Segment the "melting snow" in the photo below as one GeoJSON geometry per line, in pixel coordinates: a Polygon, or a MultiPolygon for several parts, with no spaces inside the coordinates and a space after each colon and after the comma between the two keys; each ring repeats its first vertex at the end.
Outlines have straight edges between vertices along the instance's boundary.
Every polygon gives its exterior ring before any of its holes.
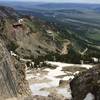
{"type": "Polygon", "coordinates": [[[69,80],[74,78],[74,76],[67,76],[62,79],[63,80],[69,80]]]}
{"type": "Polygon", "coordinates": [[[93,98],[95,98],[93,94],[92,93],[88,93],[85,98],[84,100],[96,100],[93,98]]]}
{"type": "Polygon", "coordinates": [[[66,67],[73,66],[81,67],[86,68],[88,69],[94,67],[92,65],[86,64],[71,64],[58,62],[54,62],[46,61],[46,63],[58,66],[66,67]]]}
{"type": "Polygon", "coordinates": [[[33,78],[35,77],[31,74],[27,74],[29,75],[26,75],[26,80],[28,80],[33,78]]]}
{"type": "Polygon", "coordinates": [[[79,71],[77,71],[73,74],[76,75],[74,74],[79,74],[79,71]]]}
{"type": "MultiPolygon", "coordinates": [[[[41,76],[41,73],[37,73],[37,75],[29,74],[27,76],[27,80],[32,78],[37,77],[38,80],[40,80],[40,79],[44,81],[45,78],[50,80],[49,82],[39,83],[35,83],[31,85],[30,86],[31,91],[32,89],[32,94],[35,95],[47,96],[51,93],[48,91],[42,89],[52,88],[56,88],[56,90],[58,93],[59,94],[63,95],[63,96],[68,98],[71,99],[71,94],[70,87],[64,88],[59,88],[59,84],[60,80],[64,80],[67,81],[74,78],[74,74],[78,74],[79,72],[80,71],[75,71],[77,72],[73,73],[73,75],[67,76],[67,72],[65,73],[66,72],[62,71],[63,68],[68,66],[68,67],[70,66],[71,67],[75,66],[74,67],[76,66],[83,67],[88,69],[92,67],[91,65],[85,65],[73,64],[69,64],[57,62],[47,62],[46,60],[46,63],[53,65],[59,66],[54,69],[47,68],[42,71],[46,71],[49,73],[45,74],[47,75],[41,76]],[[63,76],[63,75],[65,76],[61,78],[57,78],[57,76],[63,76]]],[[[91,99],[83,99],[86,100],[93,100],[91,99]]],[[[90,96],[89,94],[86,98],[90,96]]],[[[68,73],[72,73],[70,72],[68,72],[68,73]]]]}
{"type": "Polygon", "coordinates": [[[69,99],[72,99],[71,92],[69,85],[68,86],[67,88],[60,88],[58,89],[58,93],[63,95],[65,97],[69,99]]]}

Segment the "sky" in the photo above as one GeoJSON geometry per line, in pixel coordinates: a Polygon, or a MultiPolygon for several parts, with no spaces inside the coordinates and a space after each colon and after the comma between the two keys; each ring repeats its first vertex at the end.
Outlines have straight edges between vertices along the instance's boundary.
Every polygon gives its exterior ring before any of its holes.
{"type": "MultiPolygon", "coordinates": [[[[100,0],[3,0],[4,1],[27,1],[40,2],[66,2],[79,3],[100,3],[100,0]]],[[[2,0],[0,0],[1,2],[2,0]]]]}

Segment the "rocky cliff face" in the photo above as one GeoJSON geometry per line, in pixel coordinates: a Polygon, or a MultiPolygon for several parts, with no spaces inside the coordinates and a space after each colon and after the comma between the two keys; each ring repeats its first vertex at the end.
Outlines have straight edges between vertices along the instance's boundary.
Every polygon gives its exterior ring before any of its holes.
{"type": "Polygon", "coordinates": [[[16,60],[16,62],[13,57],[13,60],[9,53],[7,49],[2,40],[0,40],[0,98],[1,100],[5,100],[7,98],[13,97],[17,97],[19,95],[29,95],[30,93],[28,86],[28,84],[26,80],[25,79],[25,65],[22,64],[16,60]]]}
{"type": "Polygon", "coordinates": [[[4,46],[3,45],[1,41],[0,42],[0,98],[4,98],[8,97],[17,96],[17,85],[15,79],[16,81],[15,75],[16,77],[15,73],[15,69],[12,62],[11,63],[11,59],[8,52],[4,46]]]}
{"type": "Polygon", "coordinates": [[[90,93],[94,96],[95,100],[100,100],[100,65],[95,66],[94,68],[90,69],[87,71],[81,73],[72,80],[70,84],[71,87],[73,100],[85,100],[86,96],[90,93]]]}

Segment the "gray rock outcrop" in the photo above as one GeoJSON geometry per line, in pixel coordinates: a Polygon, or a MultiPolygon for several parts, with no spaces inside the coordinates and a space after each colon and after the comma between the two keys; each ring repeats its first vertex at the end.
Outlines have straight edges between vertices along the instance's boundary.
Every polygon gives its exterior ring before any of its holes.
{"type": "Polygon", "coordinates": [[[88,70],[83,72],[78,75],[71,81],[70,85],[71,87],[73,100],[84,100],[84,99],[88,93],[94,94],[93,95],[95,98],[95,100],[100,100],[100,65],[98,65],[88,70]]]}
{"type": "Polygon", "coordinates": [[[25,73],[24,75],[25,71],[24,72],[25,68],[26,67],[23,67],[21,63],[17,62],[19,61],[14,62],[14,58],[13,60],[9,53],[7,49],[2,40],[0,40],[0,100],[5,100],[6,98],[17,97],[19,95],[28,95],[30,93],[28,89],[27,81],[25,79],[25,73]]]}

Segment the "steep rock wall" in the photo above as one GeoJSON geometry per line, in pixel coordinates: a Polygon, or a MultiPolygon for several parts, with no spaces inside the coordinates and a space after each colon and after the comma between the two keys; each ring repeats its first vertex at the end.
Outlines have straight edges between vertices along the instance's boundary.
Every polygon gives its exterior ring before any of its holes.
{"type": "Polygon", "coordinates": [[[29,95],[30,93],[28,88],[28,84],[26,80],[25,79],[25,66],[22,66],[22,64],[16,60],[15,62],[13,57],[13,59],[12,59],[6,47],[3,42],[3,41],[0,40],[0,100],[5,100],[6,98],[17,97],[19,95],[29,95]]]}

